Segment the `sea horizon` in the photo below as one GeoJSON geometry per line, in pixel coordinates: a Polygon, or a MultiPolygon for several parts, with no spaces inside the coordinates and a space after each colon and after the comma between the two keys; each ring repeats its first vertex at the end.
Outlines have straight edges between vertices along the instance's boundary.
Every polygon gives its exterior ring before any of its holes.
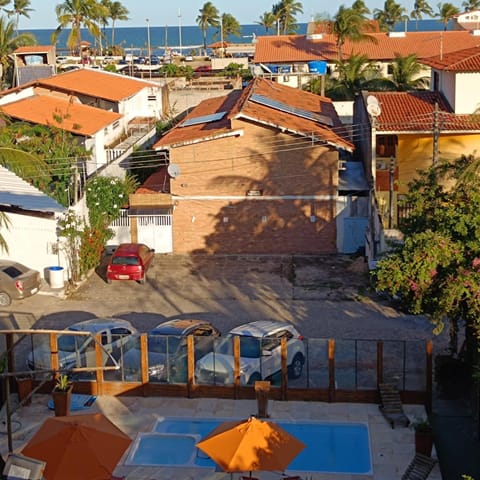
{"type": "MultiPolygon", "coordinates": [[[[149,40],[152,53],[162,53],[168,48],[174,50],[181,50],[186,54],[203,47],[203,33],[197,25],[191,26],[176,26],[116,27],[114,31],[114,44],[125,49],[147,49],[149,40]]],[[[263,26],[256,24],[241,25],[241,36],[225,36],[223,40],[232,43],[251,43],[255,37],[262,36],[275,35],[274,31],[267,32],[263,26]]],[[[418,20],[410,20],[406,23],[402,21],[395,25],[394,31],[438,31],[443,30],[443,24],[438,20],[434,19],[418,20]]],[[[20,30],[20,33],[32,33],[36,37],[38,45],[52,45],[51,36],[55,29],[31,29],[29,30],[20,30]]],[[[70,29],[66,29],[59,33],[56,44],[57,52],[69,52],[66,43],[70,29]]],[[[221,40],[217,29],[209,26],[206,37],[207,46],[221,40]]],[[[81,38],[91,43],[93,47],[98,46],[96,41],[86,29],[81,29],[81,38]]],[[[103,46],[110,45],[112,32],[112,28],[106,28],[101,30],[104,36],[103,46]]],[[[308,23],[300,23],[296,34],[306,35],[308,23]]]]}

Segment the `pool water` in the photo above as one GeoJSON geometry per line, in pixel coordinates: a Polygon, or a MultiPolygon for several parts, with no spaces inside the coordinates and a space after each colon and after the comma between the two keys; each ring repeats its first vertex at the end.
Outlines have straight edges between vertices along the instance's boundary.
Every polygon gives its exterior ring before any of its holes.
{"type": "MultiPolygon", "coordinates": [[[[372,468],[368,425],[360,423],[341,423],[278,421],[280,426],[303,442],[307,446],[289,465],[288,470],[312,472],[363,474],[371,474],[372,468]]],[[[186,466],[215,468],[216,464],[207,456],[195,447],[195,444],[211,432],[220,423],[229,419],[207,419],[166,417],[157,421],[153,432],[139,434],[133,444],[125,462],[126,465],[186,466]]]]}

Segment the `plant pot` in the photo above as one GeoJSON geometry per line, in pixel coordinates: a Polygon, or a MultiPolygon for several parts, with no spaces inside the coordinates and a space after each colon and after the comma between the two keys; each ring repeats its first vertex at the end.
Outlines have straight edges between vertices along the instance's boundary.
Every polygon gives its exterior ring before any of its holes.
{"type": "Polygon", "coordinates": [[[54,406],[55,416],[65,416],[69,415],[70,411],[71,397],[73,386],[72,386],[66,391],[62,391],[55,389],[52,391],[52,395],[54,406]]]}
{"type": "Polygon", "coordinates": [[[20,377],[16,379],[18,399],[21,404],[25,406],[31,404],[31,399],[30,395],[32,391],[33,387],[33,379],[30,377],[20,377]]]}
{"type": "Polygon", "coordinates": [[[432,452],[433,444],[433,432],[415,432],[415,452],[423,454],[430,457],[432,452]]]}

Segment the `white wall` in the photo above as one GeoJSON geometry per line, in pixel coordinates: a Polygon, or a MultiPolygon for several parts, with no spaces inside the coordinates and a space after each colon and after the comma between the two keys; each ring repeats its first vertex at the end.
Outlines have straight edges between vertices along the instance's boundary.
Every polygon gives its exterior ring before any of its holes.
{"type": "Polygon", "coordinates": [[[40,218],[31,216],[8,213],[7,215],[10,221],[10,230],[2,229],[2,235],[6,241],[9,249],[9,253],[2,251],[0,254],[1,258],[14,260],[40,272],[44,279],[46,275],[46,269],[50,266],[62,266],[66,268],[66,262],[61,252],[59,255],[54,252],[57,245],[57,238],[56,234],[57,222],[55,218],[40,218]]]}
{"type": "Polygon", "coordinates": [[[474,113],[476,109],[480,108],[480,73],[457,73],[455,85],[455,103],[453,107],[456,114],[470,114],[474,113]]]}

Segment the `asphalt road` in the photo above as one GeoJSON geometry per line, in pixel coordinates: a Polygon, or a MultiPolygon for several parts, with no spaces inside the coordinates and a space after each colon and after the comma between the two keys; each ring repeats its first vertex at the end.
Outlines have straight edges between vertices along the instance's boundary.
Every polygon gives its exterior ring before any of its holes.
{"type": "Polygon", "coordinates": [[[15,312],[35,316],[34,327],[61,329],[72,323],[97,316],[119,317],[129,319],[139,331],[145,332],[162,321],[177,317],[191,317],[208,319],[224,333],[233,327],[245,322],[262,319],[278,319],[293,322],[305,337],[365,339],[434,339],[434,349],[443,348],[444,334],[440,338],[433,336],[432,327],[425,318],[408,315],[398,311],[372,293],[366,265],[363,259],[346,256],[218,256],[214,257],[171,255],[156,255],[153,267],[149,270],[146,285],[141,285],[130,281],[105,283],[106,256],[102,265],[83,283],[65,298],[42,294],[12,304],[4,312],[15,312]]]}

